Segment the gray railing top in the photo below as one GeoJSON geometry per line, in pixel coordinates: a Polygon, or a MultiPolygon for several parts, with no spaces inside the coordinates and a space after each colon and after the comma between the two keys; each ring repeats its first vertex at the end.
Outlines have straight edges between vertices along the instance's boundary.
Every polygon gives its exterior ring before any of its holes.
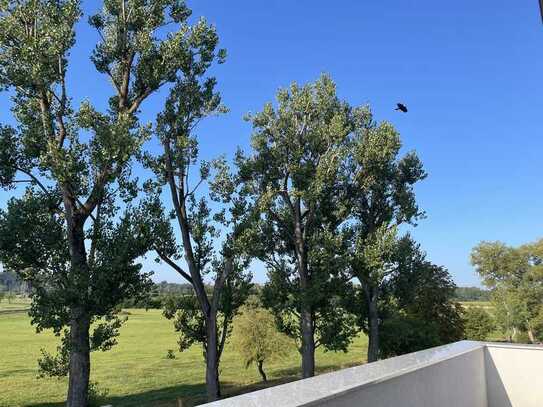
{"type": "Polygon", "coordinates": [[[487,346],[504,346],[500,344],[469,341],[458,342],[371,363],[281,385],[206,404],[203,406],[210,407],[293,407],[310,406],[317,402],[336,397],[347,392],[401,375],[487,346]]]}

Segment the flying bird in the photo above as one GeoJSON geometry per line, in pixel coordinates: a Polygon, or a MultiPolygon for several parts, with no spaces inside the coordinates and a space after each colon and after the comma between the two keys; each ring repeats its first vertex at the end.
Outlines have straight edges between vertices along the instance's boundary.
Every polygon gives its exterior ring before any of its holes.
{"type": "Polygon", "coordinates": [[[397,108],[394,110],[400,111],[404,113],[407,113],[408,111],[407,107],[403,104],[401,103],[397,103],[397,108]]]}

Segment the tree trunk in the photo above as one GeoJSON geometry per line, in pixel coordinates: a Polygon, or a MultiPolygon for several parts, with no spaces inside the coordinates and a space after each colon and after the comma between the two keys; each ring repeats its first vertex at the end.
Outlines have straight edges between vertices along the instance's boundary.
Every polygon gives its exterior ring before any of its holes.
{"type": "Polygon", "coordinates": [[[367,358],[368,362],[373,362],[378,360],[379,356],[379,320],[377,306],[377,295],[373,293],[368,300],[369,341],[367,358]]]}
{"type": "Polygon", "coordinates": [[[70,278],[72,289],[78,293],[77,303],[71,305],[69,379],[67,401],[67,407],[88,407],[88,391],[90,372],[90,350],[89,335],[91,316],[86,308],[89,292],[89,271],[85,245],[84,218],[74,215],[74,205],[68,193],[64,193],[64,199],[71,264],[70,278]]]}
{"type": "Polygon", "coordinates": [[[301,219],[300,199],[297,199],[296,204],[293,206],[294,210],[293,214],[295,219],[294,226],[294,236],[295,250],[299,276],[300,276],[301,302],[300,322],[301,340],[302,372],[302,377],[307,378],[315,375],[315,350],[314,327],[314,319],[309,292],[311,288],[311,276],[308,268],[307,253],[305,244],[304,231],[301,219]]]}
{"type": "Polygon", "coordinates": [[[206,389],[208,402],[214,401],[220,398],[219,368],[219,364],[217,336],[217,329],[216,312],[212,312],[206,319],[206,333],[207,337],[206,356],[206,389]]]}
{"type": "Polygon", "coordinates": [[[533,331],[530,327],[527,331],[528,336],[530,341],[532,344],[536,343],[536,339],[533,331]]]}
{"type": "Polygon", "coordinates": [[[263,361],[261,360],[260,359],[257,363],[258,370],[260,375],[261,375],[263,382],[267,383],[267,377],[263,369],[263,361]]]}
{"type": "Polygon", "coordinates": [[[88,391],[90,372],[90,353],[89,340],[90,318],[80,310],[74,310],[74,316],[70,325],[70,351],[69,374],[69,380],[67,402],[67,407],[88,407],[88,391]]]}
{"type": "Polygon", "coordinates": [[[302,335],[301,342],[302,370],[302,377],[305,378],[311,377],[315,375],[315,347],[313,323],[314,323],[312,312],[306,309],[301,311],[301,331],[302,335]]]}

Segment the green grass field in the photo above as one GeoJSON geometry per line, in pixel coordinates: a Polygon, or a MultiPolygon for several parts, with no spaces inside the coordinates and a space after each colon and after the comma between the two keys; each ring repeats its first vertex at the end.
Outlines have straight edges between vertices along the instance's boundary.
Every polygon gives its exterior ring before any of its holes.
{"type": "Polygon", "coordinates": [[[479,307],[484,309],[488,311],[489,312],[493,312],[494,310],[494,305],[489,301],[463,301],[459,303],[464,307],[466,308],[473,307],[479,307]]]}
{"type": "MultiPolygon", "coordinates": [[[[119,344],[110,351],[93,353],[91,380],[97,382],[100,389],[108,388],[109,392],[106,404],[117,406],[147,406],[174,407],[178,396],[198,404],[204,401],[204,367],[201,347],[194,347],[183,353],[177,352],[176,336],[171,322],[162,317],[160,310],[139,310],[129,310],[128,320],[122,329],[119,344]],[[175,350],[176,359],[165,358],[169,348],[175,350]]],[[[7,307],[2,303],[4,311],[0,311],[0,407],[31,406],[61,406],[64,399],[67,385],[66,380],[48,379],[37,379],[37,361],[41,347],[51,351],[55,350],[58,340],[50,333],[36,334],[25,312],[6,312],[7,307]]],[[[224,394],[230,395],[252,390],[262,386],[256,368],[245,369],[236,353],[227,346],[221,362],[221,377],[224,394]]],[[[361,336],[352,344],[349,353],[317,352],[317,371],[321,373],[362,363],[366,358],[367,339],[361,336]]],[[[271,385],[298,378],[300,359],[294,348],[290,356],[266,367],[271,385]]]]}

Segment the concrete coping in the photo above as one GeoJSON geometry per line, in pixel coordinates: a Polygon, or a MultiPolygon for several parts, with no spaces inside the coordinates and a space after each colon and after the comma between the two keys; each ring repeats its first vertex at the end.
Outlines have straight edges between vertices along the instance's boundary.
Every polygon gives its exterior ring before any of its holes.
{"type": "Polygon", "coordinates": [[[354,367],[268,388],[215,402],[203,404],[208,407],[274,407],[278,406],[287,407],[309,407],[328,399],[334,398],[349,392],[405,374],[488,346],[504,347],[516,345],[470,341],[461,341],[450,344],[354,367]]]}

